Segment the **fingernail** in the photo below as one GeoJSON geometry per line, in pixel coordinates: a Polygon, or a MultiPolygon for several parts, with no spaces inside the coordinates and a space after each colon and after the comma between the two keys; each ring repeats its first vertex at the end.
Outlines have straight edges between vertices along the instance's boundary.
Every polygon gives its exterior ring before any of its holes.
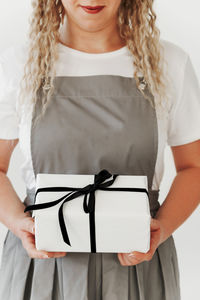
{"type": "Polygon", "coordinates": [[[134,257],[136,256],[132,253],[128,254],[128,256],[130,256],[134,257]]]}
{"type": "Polygon", "coordinates": [[[32,231],[33,234],[34,232],[34,228],[33,226],[31,231],[32,231]]]}
{"type": "Polygon", "coordinates": [[[45,255],[44,253],[43,258],[49,258],[49,257],[46,253],[45,255]]]}

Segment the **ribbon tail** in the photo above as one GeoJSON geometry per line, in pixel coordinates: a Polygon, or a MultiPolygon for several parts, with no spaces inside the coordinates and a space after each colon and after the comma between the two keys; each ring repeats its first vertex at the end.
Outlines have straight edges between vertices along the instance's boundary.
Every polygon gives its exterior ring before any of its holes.
{"type": "Polygon", "coordinates": [[[56,200],[48,202],[35,204],[30,205],[25,208],[24,211],[25,212],[32,210],[35,210],[47,208],[54,206],[61,202],[62,200],[66,198],[66,195],[64,195],[64,196],[56,200]]]}
{"type": "Polygon", "coordinates": [[[63,204],[66,202],[63,202],[59,209],[58,213],[59,215],[59,222],[62,235],[64,242],[68,244],[70,247],[71,245],[67,231],[65,224],[63,213],[63,204]]]}
{"type": "Polygon", "coordinates": [[[61,201],[60,200],[58,201],[59,200],[55,201],[43,203],[30,205],[25,208],[24,211],[25,212],[32,210],[37,210],[41,209],[48,208],[57,204],[61,201]]]}

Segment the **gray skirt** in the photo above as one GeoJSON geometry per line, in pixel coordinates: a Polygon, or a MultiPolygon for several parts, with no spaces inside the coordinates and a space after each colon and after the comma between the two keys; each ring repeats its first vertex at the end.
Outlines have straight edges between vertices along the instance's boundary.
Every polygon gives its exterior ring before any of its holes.
{"type": "Polygon", "coordinates": [[[180,291],[179,272],[177,256],[174,240],[172,235],[158,247],[150,261],[144,261],[134,266],[122,266],[119,261],[116,253],[73,253],[68,252],[65,257],[44,259],[36,259],[30,258],[22,245],[21,240],[8,230],[4,243],[1,268],[0,269],[0,299],[11,300],[148,300],[180,300],[180,291]]]}

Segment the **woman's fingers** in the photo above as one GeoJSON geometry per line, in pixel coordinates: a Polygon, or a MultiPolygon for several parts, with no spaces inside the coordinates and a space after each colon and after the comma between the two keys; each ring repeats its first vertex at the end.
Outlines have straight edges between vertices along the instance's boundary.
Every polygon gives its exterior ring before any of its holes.
{"type": "Polygon", "coordinates": [[[21,238],[23,246],[27,252],[29,256],[29,257],[34,258],[45,258],[47,254],[47,252],[45,251],[38,251],[35,247],[35,242],[34,235],[29,232],[24,232],[22,239],[21,238]]]}
{"type": "Polygon", "coordinates": [[[23,246],[27,252],[30,257],[33,258],[38,258],[42,259],[47,258],[51,258],[62,257],[66,255],[66,252],[50,252],[43,250],[37,250],[35,246],[35,237],[32,233],[27,231],[26,233],[25,230],[22,238],[22,242],[23,246]]]}
{"type": "Polygon", "coordinates": [[[152,259],[154,254],[156,250],[159,245],[161,230],[160,226],[160,222],[157,220],[152,218],[151,221],[150,248],[148,252],[144,253],[136,251],[134,251],[130,253],[118,253],[118,258],[121,264],[124,265],[135,265],[144,261],[148,261],[152,259]]]}
{"type": "Polygon", "coordinates": [[[23,232],[28,232],[32,234],[35,234],[35,225],[34,218],[30,217],[25,217],[27,218],[23,218],[20,222],[20,231],[22,232],[19,232],[23,234],[23,232]]]}
{"type": "Polygon", "coordinates": [[[124,266],[131,265],[135,265],[141,262],[142,261],[138,258],[134,256],[131,257],[131,258],[126,254],[128,253],[118,253],[118,258],[122,266],[123,264],[124,266]]]}
{"type": "Polygon", "coordinates": [[[152,218],[151,219],[150,227],[151,231],[155,231],[160,230],[160,226],[161,224],[159,223],[161,222],[156,219],[152,218]]]}

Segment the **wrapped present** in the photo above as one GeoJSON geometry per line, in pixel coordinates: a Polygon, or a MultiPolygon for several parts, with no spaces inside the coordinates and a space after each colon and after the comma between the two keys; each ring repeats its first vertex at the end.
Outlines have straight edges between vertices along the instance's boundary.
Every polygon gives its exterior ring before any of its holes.
{"type": "Polygon", "coordinates": [[[25,211],[32,210],[35,221],[35,242],[37,250],[73,252],[98,252],[127,253],[133,251],[139,251],[145,253],[150,249],[150,224],[151,220],[148,189],[147,176],[137,175],[124,175],[112,174],[103,168],[99,173],[94,175],[82,174],[54,174],[38,173],[36,177],[36,190],[34,200],[34,204],[26,207],[25,211]]]}

